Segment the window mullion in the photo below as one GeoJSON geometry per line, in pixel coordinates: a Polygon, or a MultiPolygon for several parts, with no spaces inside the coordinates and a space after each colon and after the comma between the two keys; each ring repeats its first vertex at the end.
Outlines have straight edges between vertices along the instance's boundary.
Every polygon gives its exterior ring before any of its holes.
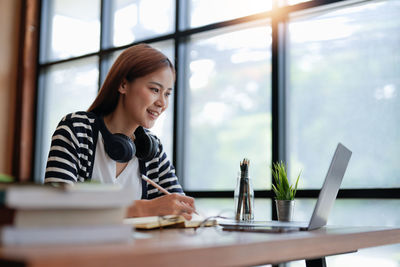
{"type": "MultiPolygon", "coordinates": [[[[271,99],[272,113],[272,162],[282,161],[286,162],[286,110],[285,106],[286,102],[286,90],[285,86],[286,68],[285,60],[286,46],[286,18],[282,14],[279,16],[273,16],[271,21],[272,35],[272,74],[272,95],[271,99]]],[[[272,207],[272,218],[277,219],[274,200],[272,199],[271,203],[272,207]]],[[[270,181],[274,183],[272,176],[270,181]]]]}

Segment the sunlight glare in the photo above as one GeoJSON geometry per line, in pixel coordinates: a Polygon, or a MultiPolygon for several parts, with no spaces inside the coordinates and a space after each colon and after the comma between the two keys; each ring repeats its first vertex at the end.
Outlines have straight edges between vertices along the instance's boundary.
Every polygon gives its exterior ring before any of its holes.
{"type": "Polygon", "coordinates": [[[141,16],[141,20],[140,22],[142,26],[158,34],[161,34],[168,31],[170,28],[170,16],[174,14],[171,9],[171,5],[170,1],[148,0],[144,1],[141,1],[139,9],[141,16]]]}
{"type": "Polygon", "coordinates": [[[90,20],[86,21],[81,19],[77,19],[72,17],[60,15],[55,15],[53,18],[53,28],[51,41],[53,52],[57,58],[66,58],[72,56],[80,55],[84,51],[92,51],[94,47],[98,46],[100,24],[98,20],[90,20]]]}
{"type": "Polygon", "coordinates": [[[357,30],[357,26],[350,25],[350,19],[345,17],[335,17],[322,20],[318,20],[318,24],[316,21],[301,21],[290,24],[289,29],[291,33],[291,42],[295,43],[329,41],[331,40],[348,38],[357,30]]]}
{"type": "Polygon", "coordinates": [[[199,89],[205,87],[209,82],[210,77],[211,79],[211,75],[214,71],[215,63],[213,60],[209,59],[203,59],[199,60],[193,61],[190,64],[190,69],[192,73],[192,76],[190,77],[190,81],[189,81],[191,89],[199,89]]]}
{"type": "Polygon", "coordinates": [[[127,6],[116,11],[114,17],[114,32],[113,43],[117,46],[126,44],[135,41],[135,36],[133,32],[134,27],[138,24],[138,9],[136,4],[132,4],[127,6]]]}
{"type": "Polygon", "coordinates": [[[190,4],[191,8],[191,19],[190,26],[195,27],[221,21],[232,19],[249,15],[264,12],[272,9],[272,0],[249,0],[245,1],[241,0],[192,0],[190,4]]]}

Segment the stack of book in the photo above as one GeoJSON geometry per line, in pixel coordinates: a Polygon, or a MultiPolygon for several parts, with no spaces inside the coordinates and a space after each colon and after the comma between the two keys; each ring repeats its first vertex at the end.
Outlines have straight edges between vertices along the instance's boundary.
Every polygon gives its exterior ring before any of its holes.
{"type": "Polygon", "coordinates": [[[133,201],[131,191],[116,185],[78,183],[74,185],[60,185],[56,187],[49,185],[0,184],[0,241],[2,245],[57,244],[80,243],[84,244],[104,242],[125,242],[132,239],[132,227],[123,223],[127,208],[133,201]]]}

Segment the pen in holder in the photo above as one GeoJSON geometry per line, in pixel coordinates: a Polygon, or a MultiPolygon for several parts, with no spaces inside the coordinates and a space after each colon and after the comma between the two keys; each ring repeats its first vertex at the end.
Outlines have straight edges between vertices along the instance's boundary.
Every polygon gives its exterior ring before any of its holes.
{"type": "Polygon", "coordinates": [[[254,193],[250,178],[249,177],[249,160],[245,158],[240,164],[240,174],[237,179],[237,185],[235,189],[234,196],[235,208],[236,216],[236,220],[243,221],[250,221],[254,219],[254,193]]]}

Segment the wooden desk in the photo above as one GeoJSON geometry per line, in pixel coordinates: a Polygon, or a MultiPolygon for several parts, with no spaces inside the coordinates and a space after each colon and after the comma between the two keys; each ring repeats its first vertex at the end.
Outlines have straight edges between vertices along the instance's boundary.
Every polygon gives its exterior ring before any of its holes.
{"type": "Polygon", "coordinates": [[[195,236],[192,229],[180,230],[176,229],[147,231],[143,234],[139,233],[137,237],[147,235],[151,238],[135,239],[126,244],[88,245],[67,245],[32,247],[0,247],[0,266],[26,266],[39,267],[54,266],[60,267],[65,266],[71,267],[90,266],[100,267],[105,266],[110,267],[127,266],[244,266],[266,264],[272,264],[302,259],[324,258],[325,256],[350,252],[363,248],[400,243],[400,229],[377,227],[330,227],[308,232],[297,232],[281,234],[265,234],[234,232],[224,232],[217,228],[199,229],[195,236]]]}

